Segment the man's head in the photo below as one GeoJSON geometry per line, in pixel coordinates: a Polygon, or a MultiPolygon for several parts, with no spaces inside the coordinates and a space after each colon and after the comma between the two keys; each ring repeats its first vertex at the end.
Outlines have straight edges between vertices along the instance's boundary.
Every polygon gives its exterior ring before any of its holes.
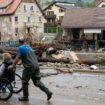
{"type": "Polygon", "coordinates": [[[26,43],[25,42],[25,38],[24,37],[20,37],[19,39],[19,43],[22,44],[26,43]]]}

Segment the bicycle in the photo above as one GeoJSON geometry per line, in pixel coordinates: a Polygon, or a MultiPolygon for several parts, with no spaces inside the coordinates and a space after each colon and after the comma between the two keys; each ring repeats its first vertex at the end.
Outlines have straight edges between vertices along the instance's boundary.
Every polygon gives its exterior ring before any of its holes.
{"type": "Polygon", "coordinates": [[[11,82],[7,79],[4,77],[0,76],[0,100],[6,101],[7,100],[11,98],[13,93],[18,93],[22,91],[22,83],[19,82],[22,82],[22,79],[20,75],[15,73],[14,74],[14,80],[11,82]]]}

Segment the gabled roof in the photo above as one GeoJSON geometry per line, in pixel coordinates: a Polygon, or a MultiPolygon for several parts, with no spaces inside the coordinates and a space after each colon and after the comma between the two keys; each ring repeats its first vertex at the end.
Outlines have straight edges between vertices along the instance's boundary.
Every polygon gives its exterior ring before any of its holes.
{"type": "Polygon", "coordinates": [[[97,6],[101,4],[103,2],[105,2],[105,0],[95,0],[95,5],[97,6]]]}
{"type": "MultiPolygon", "coordinates": [[[[0,6],[1,10],[3,8],[5,8],[5,11],[4,12],[0,12],[0,16],[9,15],[10,15],[14,14],[16,10],[22,1],[23,0],[0,0],[0,6]]],[[[33,0],[36,4],[43,15],[44,15],[42,10],[40,6],[37,1],[38,0],[33,0]]]]}
{"type": "Polygon", "coordinates": [[[19,4],[22,2],[22,0],[2,0],[2,3],[1,4],[3,5],[1,6],[3,8],[5,7],[5,11],[4,12],[0,12],[0,16],[2,16],[2,15],[12,15],[16,10],[18,8],[19,4]],[[8,1],[8,3],[6,1],[8,1]],[[4,6],[3,6],[4,3],[4,6]],[[3,4],[2,3],[3,3],[3,4]]]}
{"type": "MultiPolygon", "coordinates": [[[[55,5],[61,7],[60,5],[57,5],[57,3],[62,3],[66,4],[70,4],[72,3],[64,2],[57,1],[53,2],[42,11],[45,11],[51,7],[51,6],[55,5]]],[[[66,8],[66,6],[62,5],[62,8],[66,8]]]]}
{"type": "Polygon", "coordinates": [[[5,8],[13,2],[13,0],[0,0],[0,8],[5,8]]]}
{"type": "Polygon", "coordinates": [[[80,8],[76,9],[78,8],[75,8],[67,10],[65,15],[62,21],[61,26],[64,28],[105,28],[105,8],[80,8]]]}
{"type": "Polygon", "coordinates": [[[66,9],[76,8],[76,7],[68,5],[55,5],[61,8],[66,9]]]}
{"type": "Polygon", "coordinates": [[[35,2],[42,14],[44,16],[43,10],[42,9],[40,5],[37,0],[34,0],[35,2]]]}
{"type": "MultiPolygon", "coordinates": [[[[78,0],[63,0],[64,1],[70,3],[77,3],[78,0]]],[[[61,1],[61,0],[57,0],[57,1],[61,1]]]]}

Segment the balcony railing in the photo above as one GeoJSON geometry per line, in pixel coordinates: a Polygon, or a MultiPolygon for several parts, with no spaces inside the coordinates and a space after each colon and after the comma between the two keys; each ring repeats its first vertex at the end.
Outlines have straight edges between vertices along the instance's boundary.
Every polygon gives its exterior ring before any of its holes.
{"type": "Polygon", "coordinates": [[[56,15],[46,15],[45,18],[50,19],[55,19],[56,17],[56,15]]]}

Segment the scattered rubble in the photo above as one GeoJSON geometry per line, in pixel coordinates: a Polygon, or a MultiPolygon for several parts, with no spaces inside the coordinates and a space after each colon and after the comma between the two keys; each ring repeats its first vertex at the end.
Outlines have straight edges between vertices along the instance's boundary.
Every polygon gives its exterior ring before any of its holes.
{"type": "MultiPolygon", "coordinates": [[[[44,55],[40,57],[39,55],[38,58],[38,59],[41,65],[39,66],[44,67],[42,66],[46,67],[44,68],[51,67],[57,71],[57,73],[48,74],[44,74],[41,76],[45,76],[56,75],[60,72],[65,73],[72,73],[76,71],[85,71],[83,72],[92,71],[97,71],[95,72],[101,71],[100,68],[100,64],[105,62],[105,60],[103,59],[99,61],[98,59],[98,61],[93,59],[94,60],[91,60],[87,59],[89,60],[80,59],[74,51],[66,50],[57,50],[52,47],[49,47],[49,49],[43,52],[45,53],[41,55],[44,55]]],[[[0,51],[1,53],[8,52],[12,54],[14,57],[16,54],[16,49],[1,49],[0,51]]],[[[105,71],[104,69],[101,70],[105,71]]],[[[41,46],[41,44],[38,45],[41,46]]]]}

